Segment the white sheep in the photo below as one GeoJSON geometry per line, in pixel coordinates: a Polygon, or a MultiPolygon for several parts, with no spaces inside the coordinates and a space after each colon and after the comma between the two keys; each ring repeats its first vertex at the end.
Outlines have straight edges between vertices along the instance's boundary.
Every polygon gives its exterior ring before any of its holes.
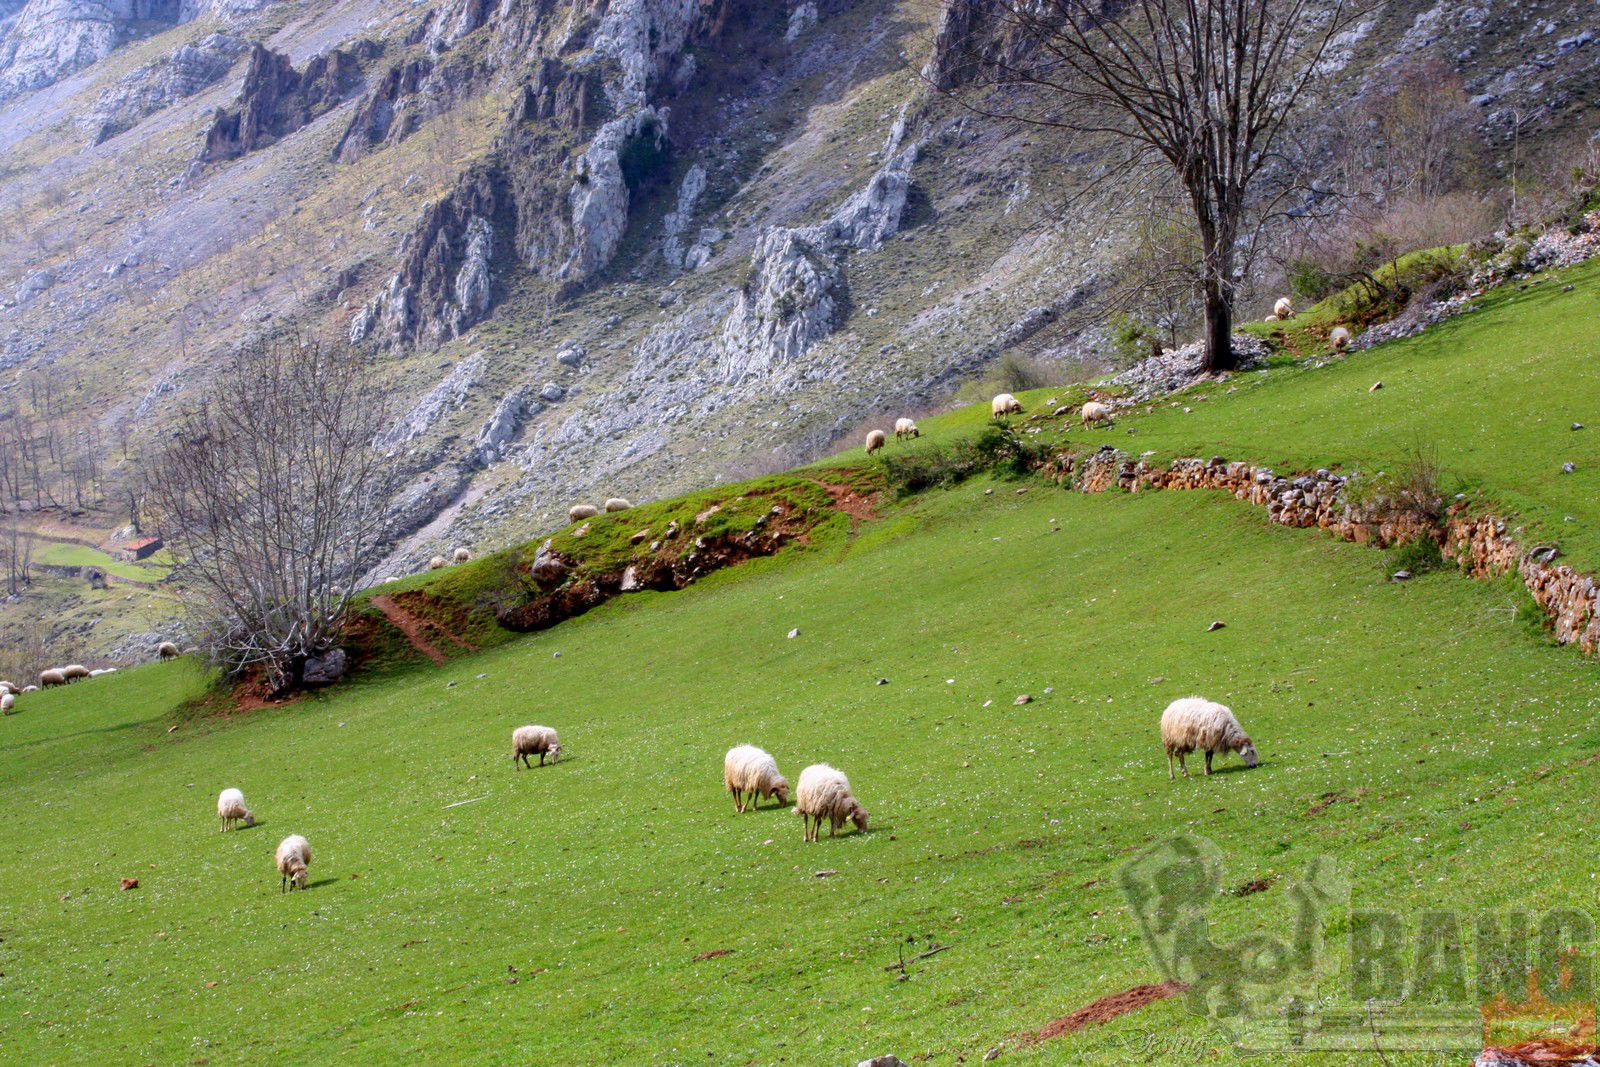
{"type": "Polygon", "coordinates": [[[1080,413],[1082,426],[1086,428],[1092,423],[1110,426],[1112,423],[1112,412],[1110,406],[1097,401],[1089,401],[1082,406],[1080,413]]]}
{"type": "Polygon", "coordinates": [[[0,693],[13,693],[18,691],[18,688],[12,683],[8,681],[0,681],[0,693]]]}
{"type": "Polygon", "coordinates": [[[1175,778],[1172,765],[1174,754],[1185,776],[1189,776],[1184,762],[1186,754],[1199,750],[1205,751],[1205,774],[1211,775],[1213,754],[1219,751],[1237,751],[1244,760],[1247,767],[1256,767],[1259,761],[1252,741],[1226,706],[1197,697],[1177,699],[1169,704],[1161,717],[1161,733],[1169,764],[1169,779],[1175,778]]]}
{"type": "Polygon", "coordinates": [[[866,832],[868,823],[868,814],[852,794],[849,782],[843,773],[825,764],[815,764],[806,768],[799,777],[796,792],[795,812],[803,818],[805,827],[804,840],[812,842],[819,840],[821,822],[825,817],[831,821],[830,836],[834,836],[847,819],[854,822],[859,832],[866,832]]]}
{"type": "Polygon", "coordinates": [[[1023,409],[1020,403],[1011,393],[1000,393],[993,398],[991,404],[991,412],[992,418],[998,419],[1014,413],[1021,413],[1023,409]]]}
{"type": "Polygon", "coordinates": [[[884,447],[886,443],[886,434],[883,430],[873,429],[866,435],[865,448],[866,454],[871,455],[876,451],[884,447]]]}
{"type": "Polygon", "coordinates": [[[429,570],[437,570],[446,567],[446,560],[441,556],[436,555],[429,560],[428,567],[429,570]]]}
{"type": "Polygon", "coordinates": [[[1343,326],[1337,326],[1330,331],[1329,338],[1330,343],[1335,351],[1344,351],[1353,340],[1351,331],[1343,326]]]}
{"type": "Polygon", "coordinates": [[[84,666],[79,664],[72,664],[60,669],[66,681],[71,682],[92,676],[90,670],[84,666]]]}
{"type": "Polygon", "coordinates": [[[296,834],[286,837],[277,848],[275,856],[277,867],[280,872],[280,892],[297,888],[303,890],[307,888],[307,868],[312,860],[312,856],[308,841],[304,836],[296,834]]]}
{"type": "Polygon", "coordinates": [[[1270,314],[1263,319],[1264,322],[1271,323],[1280,321],[1278,314],[1270,314]]]}
{"type": "Polygon", "coordinates": [[[742,813],[747,808],[756,808],[760,799],[776,797],[781,807],[788,803],[790,787],[788,781],[780,774],[775,758],[760,748],[749,745],[739,745],[729,750],[725,757],[724,772],[725,786],[733,796],[736,812],[742,813]],[[751,796],[747,804],[745,798],[747,792],[751,796]]]}
{"type": "Polygon", "coordinates": [[[611,513],[630,509],[632,505],[628,499],[619,497],[613,497],[605,500],[603,507],[605,512],[611,513]]]}
{"type": "Polygon", "coordinates": [[[106,669],[93,669],[88,672],[89,677],[94,678],[110,672],[106,669]]]}
{"type": "Polygon", "coordinates": [[[36,685],[27,685],[29,686],[24,686],[20,692],[25,694],[38,691],[40,687],[36,685]]]}
{"type": "Polygon", "coordinates": [[[906,417],[900,417],[895,424],[895,433],[898,440],[920,437],[920,432],[913,419],[906,417]]]}
{"type": "Polygon", "coordinates": [[[540,758],[540,767],[544,765],[546,754],[550,756],[552,764],[558,761],[561,749],[557,731],[550,727],[535,725],[527,725],[515,729],[513,733],[513,762],[521,761],[519,769],[523,766],[531,767],[528,757],[532,754],[538,754],[540,758]]]}
{"type": "Polygon", "coordinates": [[[39,677],[39,686],[44,688],[64,685],[68,682],[63,670],[59,668],[52,668],[41,671],[39,677]]]}
{"type": "Polygon", "coordinates": [[[1295,312],[1290,297],[1282,297],[1277,300],[1274,306],[1274,314],[1281,320],[1287,320],[1295,316],[1295,312]]]}
{"type": "Polygon", "coordinates": [[[7,691],[3,696],[0,696],[0,714],[10,714],[14,707],[16,702],[16,695],[7,691]]]}
{"type": "Polygon", "coordinates": [[[472,558],[472,552],[466,547],[456,547],[452,554],[454,562],[459,563],[470,561],[472,558]]]}
{"type": "Polygon", "coordinates": [[[163,660],[176,658],[181,654],[178,645],[171,641],[164,641],[159,644],[157,651],[159,658],[163,660]]]}
{"type": "Polygon", "coordinates": [[[580,520],[594,517],[600,514],[600,509],[592,505],[586,504],[573,505],[569,510],[569,521],[576,522],[580,520]]]}
{"type": "Polygon", "coordinates": [[[224,832],[232,826],[236,827],[241,819],[247,827],[253,827],[256,821],[252,813],[246,805],[242,791],[236,788],[226,788],[220,792],[217,803],[217,812],[221,822],[220,832],[224,832]]]}

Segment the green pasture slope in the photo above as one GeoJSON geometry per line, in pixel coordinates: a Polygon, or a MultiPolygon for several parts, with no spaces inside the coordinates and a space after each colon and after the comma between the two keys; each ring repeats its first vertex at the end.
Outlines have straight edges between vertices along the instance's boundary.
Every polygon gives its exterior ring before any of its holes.
{"type": "MultiPolygon", "coordinates": [[[[723,572],[678,593],[629,595],[552,629],[435,666],[390,667],[298,704],[225,719],[186,719],[176,709],[206,682],[189,662],[152,665],[25,697],[0,729],[0,1060],[11,1063],[375,1062],[845,1064],[879,1053],[970,1063],[1098,997],[1159,979],[1115,882],[1128,858],[1175,833],[1200,833],[1222,849],[1229,886],[1266,879],[1264,892],[1219,895],[1210,911],[1216,940],[1289,931],[1292,880],[1315,855],[1335,858],[1358,907],[1598,908],[1595,859],[1600,707],[1597,666],[1530,629],[1509,586],[1436,572],[1403,585],[1383,581],[1378,553],[1312,532],[1268,527],[1260,511],[1216,493],[1074,494],[1042,482],[981,479],[881,505],[878,521],[821,528],[808,547],[723,572]],[[805,845],[792,810],[735,814],[720,785],[722,752],[740,741],[767,747],[791,777],[816,760],[845,769],[872,816],[871,831],[805,845]],[[1261,749],[1261,767],[1169,783],[1156,727],[1165,703],[1196,692],[1231,704],[1261,749]],[[557,726],[568,754],[557,766],[514,770],[508,733],[528,721],[557,726]],[[280,896],[272,848],[296,831],[312,841],[311,892],[280,896]],[[224,786],[243,788],[261,823],[219,835],[213,802],[224,786]],[[890,963],[943,944],[900,982],[890,963]]],[[[1572,514],[1573,543],[1592,548],[1592,473],[1538,478],[1571,420],[1592,424],[1594,344],[1565,327],[1565,301],[1595,301],[1595,270],[1573,272],[1579,289],[1503,297],[1435,335],[1352,356],[1331,368],[1241,376],[1241,389],[1072,438],[1281,463],[1388,458],[1414,424],[1434,431],[1447,466],[1541,515],[1572,514]]],[[[1102,1026],[1004,1053],[1004,1063],[1245,1062],[1220,1034],[1169,999],[1102,1026]]],[[[927,423],[926,448],[983,419],[966,412],[927,423]]],[[[1394,1065],[1468,1063],[1458,1052],[1389,1052],[1394,1065]]],[[[1327,1052],[1295,1061],[1315,1065],[1375,1062],[1327,1052]]]]}

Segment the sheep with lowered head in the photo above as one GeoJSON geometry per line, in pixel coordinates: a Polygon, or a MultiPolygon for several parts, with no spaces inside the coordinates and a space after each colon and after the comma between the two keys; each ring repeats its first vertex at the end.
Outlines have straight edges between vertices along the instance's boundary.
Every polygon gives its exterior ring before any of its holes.
{"type": "Polygon", "coordinates": [[[180,653],[178,645],[171,641],[163,641],[158,646],[157,652],[160,659],[165,660],[179,657],[180,653]]]}
{"type": "Polygon", "coordinates": [[[0,714],[10,714],[15,705],[16,699],[16,694],[7,691],[3,696],[0,696],[0,714]]]}
{"type": "Polygon", "coordinates": [[[441,556],[436,555],[430,559],[428,566],[428,570],[437,570],[446,567],[446,560],[441,556]]]}
{"type": "Polygon", "coordinates": [[[1089,401],[1082,406],[1080,413],[1082,427],[1086,428],[1092,423],[1110,426],[1112,422],[1112,412],[1110,406],[1097,401],[1089,401]]]}
{"type": "Polygon", "coordinates": [[[286,887],[290,890],[297,888],[303,890],[307,888],[307,869],[313,857],[307,840],[304,836],[296,834],[286,837],[278,846],[275,857],[277,866],[280,872],[280,892],[284,892],[286,887]]]}
{"type": "Polygon", "coordinates": [[[1175,754],[1185,777],[1189,776],[1184,760],[1186,755],[1195,751],[1205,751],[1205,774],[1211,775],[1213,754],[1217,752],[1237,751],[1251,769],[1260,762],[1254,745],[1228,707],[1199,697],[1190,697],[1172,701],[1161,717],[1161,733],[1169,764],[1169,780],[1175,778],[1172,763],[1175,754]]]}
{"type": "Polygon", "coordinates": [[[600,509],[592,505],[586,504],[573,505],[569,510],[569,522],[575,522],[600,515],[600,509]]]}
{"type": "Polygon", "coordinates": [[[1282,297],[1277,300],[1274,306],[1274,314],[1281,320],[1287,320],[1295,316],[1295,312],[1290,297],[1282,297]]]}
{"type": "Polygon", "coordinates": [[[725,786],[733,796],[736,813],[742,813],[746,808],[755,809],[760,799],[776,797],[781,807],[789,802],[789,782],[780,774],[775,758],[760,748],[749,745],[739,745],[729,750],[725,757],[724,774],[725,786]],[[748,793],[751,797],[747,803],[744,796],[748,793]]]}
{"type": "Polygon", "coordinates": [[[617,512],[630,509],[632,505],[628,499],[619,497],[612,497],[605,500],[603,505],[604,511],[608,513],[617,512]]]}
{"type": "Polygon", "coordinates": [[[472,552],[466,547],[457,547],[453,550],[452,557],[455,563],[469,562],[472,558],[472,552]]]}
{"type": "Polygon", "coordinates": [[[1337,326],[1329,333],[1329,341],[1335,351],[1344,351],[1352,341],[1352,333],[1347,327],[1337,326]]]}
{"type": "Polygon", "coordinates": [[[993,398],[991,404],[991,418],[998,419],[1016,413],[1021,413],[1023,409],[1020,403],[1011,393],[1000,393],[993,398]]]}
{"type": "Polygon", "coordinates": [[[220,792],[217,804],[217,811],[221,824],[220,832],[224,832],[232,826],[236,827],[241,819],[247,827],[255,827],[255,819],[245,802],[242,791],[236,788],[226,788],[220,792]]]}
{"type": "Polygon", "coordinates": [[[67,681],[64,671],[59,668],[52,668],[41,671],[39,677],[39,685],[43,688],[65,685],[67,681]]]}
{"type": "Polygon", "coordinates": [[[884,431],[877,429],[873,429],[866,435],[865,448],[866,454],[871,455],[878,450],[883,448],[886,443],[886,435],[884,431]]]}
{"type": "Polygon", "coordinates": [[[29,686],[24,686],[20,692],[25,694],[38,691],[39,686],[35,685],[27,685],[29,686]]]}
{"type": "Polygon", "coordinates": [[[804,820],[804,839],[810,843],[819,840],[821,822],[826,818],[831,822],[830,837],[834,836],[847,819],[854,822],[859,832],[866,832],[868,823],[868,815],[853,795],[848,780],[842,772],[825,764],[816,764],[806,768],[799,777],[796,792],[795,812],[804,820]]]}
{"type": "Polygon", "coordinates": [[[85,666],[78,664],[71,664],[60,669],[65,679],[70,682],[90,677],[92,672],[85,666]]]}
{"type": "Polygon", "coordinates": [[[897,440],[904,440],[910,438],[920,438],[920,432],[913,419],[906,417],[900,417],[895,424],[895,433],[897,440]]]}
{"type": "Polygon", "coordinates": [[[558,761],[561,749],[557,731],[550,727],[535,725],[526,725],[513,730],[513,757],[514,763],[520,759],[521,763],[518,769],[524,766],[531,767],[528,757],[533,754],[540,755],[540,766],[544,765],[546,754],[550,756],[552,764],[558,761]]]}

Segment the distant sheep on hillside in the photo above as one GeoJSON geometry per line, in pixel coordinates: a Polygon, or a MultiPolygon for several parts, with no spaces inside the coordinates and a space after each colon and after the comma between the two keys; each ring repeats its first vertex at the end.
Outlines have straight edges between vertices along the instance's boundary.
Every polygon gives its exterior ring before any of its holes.
{"type": "Polygon", "coordinates": [[[158,647],[157,652],[160,659],[165,660],[180,657],[180,651],[178,645],[171,641],[162,641],[158,647]]]}
{"type": "Polygon", "coordinates": [[[217,804],[217,811],[221,824],[220,832],[224,832],[242,820],[247,827],[252,827],[256,824],[253,814],[246,805],[242,791],[236,788],[226,788],[220,792],[217,804]]]}
{"type": "Polygon", "coordinates": [[[67,680],[63,670],[58,667],[41,671],[39,678],[39,686],[43,688],[65,685],[67,680]]]}
{"type": "Polygon", "coordinates": [[[558,761],[561,749],[557,731],[549,727],[534,725],[527,725],[515,729],[513,733],[513,760],[515,764],[520,758],[521,766],[531,767],[528,757],[533,754],[540,755],[540,766],[544,765],[546,754],[550,756],[552,764],[558,761]]]}
{"type": "Polygon", "coordinates": [[[91,673],[89,669],[82,665],[78,664],[72,664],[61,668],[61,672],[66,680],[70,682],[90,677],[91,673]]]}
{"type": "Polygon", "coordinates": [[[859,832],[866,832],[868,823],[868,814],[853,796],[849,782],[843,773],[825,764],[816,764],[806,768],[799,777],[796,793],[795,811],[804,821],[804,840],[815,843],[819,837],[822,820],[826,818],[831,822],[830,837],[834,836],[847,819],[854,822],[859,832]]]}
{"type": "Polygon", "coordinates": [[[1161,719],[1161,733],[1169,764],[1169,780],[1175,778],[1172,762],[1175,755],[1185,776],[1189,776],[1184,760],[1187,753],[1205,751],[1205,774],[1211,775],[1213,754],[1220,751],[1238,751],[1248,767],[1256,767],[1259,761],[1252,741],[1226,706],[1196,697],[1174,700],[1165,710],[1161,719]]]}
{"type": "Polygon", "coordinates": [[[1329,338],[1330,343],[1335,351],[1344,351],[1352,341],[1352,332],[1344,326],[1339,326],[1330,331],[1329,338]]]}
{"type": "Polygon", "coordinates": [[[776,797],[780,805],[787,804],[789,799],[789,782],[780,774],[774,757],[758,747],[741,744],[729,750],[725,757],[724,776],[726,789],[733,795],[736,812],[742,813],[747,808],[756,808],[760,799],[776,797]],[[750,799],[746,803],[745,796],[748,792],[750,799]]]}
{"type": "Polygon", "coordinates": [[[873,429],[866,435],[865,448],[866,454],[871,455],[878,450],[883,448],[886,443],[886,434],[883,430],[873,429]]]}
{"type": "Polygon", "coordinates": [[[569,522],[575,522],[600,515],[600,509],[592,505],[584,504],[573,505],[569,510],[569,522]]]}
{"type": "Polygon", "coordinates": [[[0,696],[0,714],[10,714],[14,707],[16,702],[16,695],[7,691],[3,696],[0,696]]]}
{"type": "Polygon", "coordinates": [[[39,686],[35,685],[29,685],[24,687],[20,692],[25,694],[38,691],[39,686]]]}
{"type": "Polygon", "coordinates": [[[997,419],[1016,413],[1021,413],[1023,409],[1020,403],[1011,393],[1000,393],[993,398],[991,404],[991,417],[997,419]]]}
{"type": "Polygon", "coordinates": [[[1283,297],[1278,299],[1274,306],[1274,314],[1281,320],[1287,320],[1295,316],[1295,312],[1290,297],[1283,297]]]}
{"type": "Polygon", "coordinates": [[[1111,408],[1102,402],[1090,401],[1083,405],[1080,412],[1082,426],[1086,428],[1092,423],[1096,424],[1111,425],[1113,420],[1111,408]]]}
{"type": "Polygon", "coordinates": [[[454,562],[459,563],[470,561],[472,558],[472,552],[466,547],[456,547],[452,554],[454,562]]]}
{"type": "Polygon", "coordinates": [[[605,500],[603,505],[604,511],[608,513],[617,512],[630,509],[633,506],[628,499],[619,497],[613,497],[605,500]]]}
{"type": "Polygon", "coordinates": [[[297,888],[303,890],[307,888],[307,869],[313,857],[306,838],[300,835],[290,835],[284,839],[277,848],[275,857],[277,866],[280,872],[280,892],[284,892],[286,885],[289,890],[297,888]]]}
{"type": "Polygon", "coordinates": [[[428,567],[429,571],[445,568],[446,564],[444,557],[436,555],[429,560],[428,567]]]}
{"type": "Polygon", "coordinates": [[[906,417],[900,417],[895,424],[895,433],[898,440],[920,437],[920,432],[913,419],[906,417]]]}

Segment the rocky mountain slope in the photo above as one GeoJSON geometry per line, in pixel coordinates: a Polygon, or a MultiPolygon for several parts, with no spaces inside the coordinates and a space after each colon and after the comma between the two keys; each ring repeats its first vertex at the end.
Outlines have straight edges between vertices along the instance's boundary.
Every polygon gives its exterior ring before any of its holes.
{"type": "MultiPolygon", "coordinates": [[[[387,442],[411,477],[395,508],[389,574],[402,573],[453,542],[492,548],[554,525],[572,502],[614,494],[646,499],[804,459],[862,419],[933,403],[1005,351],[1094,358],[1093,299],[1121,269],[1126,213],[1143,191],[1113,177],[1063,211],[1065,196],[1117,166],[1104,147],[984,120],[936,92],[962,76],[948,61],[953,42],[985,31],[983,0],[610,0],[117,0],[0,0],[0,385],[8,410],[26,411],[46,378],[74,435],[103,456],[103,507],[136,450],[203,381],[211,354],[282,324],[314,329],[381,351],[396,414],[387,442]]],[[[1345,100],[1385,64],[1431,53],[1462,72],[1491,139],[1592,125],[1600,58],[1593,3],[1535,1],[1515,7],[1398,1],[1377,6],[1332,56],[1345,100]]]]}

